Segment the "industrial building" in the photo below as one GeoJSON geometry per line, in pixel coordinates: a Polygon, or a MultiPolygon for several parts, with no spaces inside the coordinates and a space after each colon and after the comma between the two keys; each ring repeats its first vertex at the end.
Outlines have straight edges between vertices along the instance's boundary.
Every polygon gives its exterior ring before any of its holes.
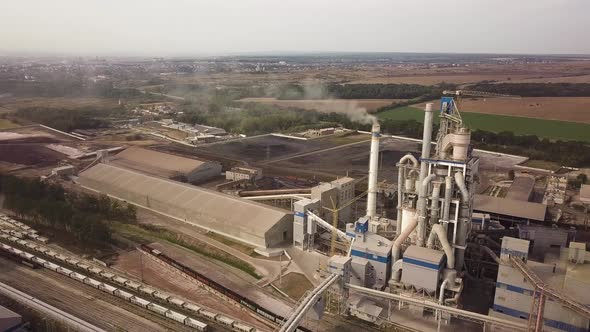
{"type": "Polygon", "coordinates": [[[0,305],[0,331],[25,331],[25,329],[20,330],[22,329],[18,328],[22,325],[22,316],[0,305]]]}
{"type": "Polygon", "coordinates": [[[532,321],[536,331],[561,331],[584,332],[589,330],[589,318],[571,309],[577,306],[587,307],[590,303],[590,267],[588,253],[585,249],[585,244],[578,245],[573,242],[569,248],[565,248],[557,255],[547,254],[542,263],[529,259],[529,241],[505,236],[503,239],[493,307],[489,312],[490,316],[521,321],[532,321]],[[531,275],[539,279],[550,292],[559,294],[562,299],[558,300],[540,290],[529,279],[531,275]],[[510,262],[510,257],[517,257],[525,264],[522,270],[510,262]],[[531,316],[532,308],[539,310],[541,315],[531,316]],[[541,304],[533,304],[533,299],[537,302],[541,304]]]}
{"type": "Polygon", "coordinates": [[[475,195],[474,204],[474,211],[489,214],[491,219],[509,224],[516,223],[526,223],[530,221],[544,221],[546,216],[547,206],[547,202],[540,203],[532,202],[535,184],[535,177],[528,174],[522,173],[516,175],[513,181],[510,185],[504,197],[493,196],[489,195],[475,195]]]}
{"type": "Polygon", "coordinates": [[[533,176],[525,174],[520,174],[515,177],[506,194],[505,198],[507,199],[523,201],[530,201],[532,197],[533,192],[535,183],[535,179],[533,176]]]}
{"type": "Polygon", "coordinates": [[[203,161],[160,152],[142,148],[135,147],[131,147],[113,156],[109,159],[109,163],[132,170],[151,175],[171,179],[182,180],[193,183],[206,180],[221,174],[221,163],[210,161],[203,161]]]}
{"type": "Polygon", "coordinates": [[[345,225],[352,222],[352,209],[350,205],[344,206],[353,199],[355,195],[355,179],[348,177],[342,177],[330,182],[322,183],[319,185],[312,188],[311,193],[311,198],[319,200],[321,208],[318,212],[319,216],[326,220],[331,220],[332,216],[332,212],[330,210],[338,207],[342,207],[338,213],[339,225],[345,225]]]}
{"type": "Polygon", "coordinates": [[[547,209],[547,205],[539,203],[504,198],[477,194],[474,197],[474,211],[489,214],[492,220],[500,221],[510,223],[525,223],[531,221],[544,221],[546,216],[547,209]]]}
{"type": "Polygon", "coordinates": [[[231,181],[246,180],[250,181],[255,180],[262,178],[262,170],[257,168],[234,167],[225,172],[226,179],[231,181]]]}
{"type": "Polygon", "coordinates": [[[202,188],[170,180],[147,175],[111,164],[104,164],[100,163],[79,174],[78,182],[86,187],[176,218],[247,244],[252,246],[265,248],[272,247],[291,240],[293,228],[293,215],[287,211],[202,188]]]}
{"type": "Polygon", "coordinates": [[[526,225],[522,225],[518,225],[519,237],[521,239],[528,240],[530,243],[530,257],[542,260],[545,254],[552,251],[559,253],[560,248],[561,249],[567,248],[569,243],[575,239],[576,231],[575,229],[570,229],[568,230],[555,227],[551,228],[540,225],[531,225],[533,224],[526,225]]]}

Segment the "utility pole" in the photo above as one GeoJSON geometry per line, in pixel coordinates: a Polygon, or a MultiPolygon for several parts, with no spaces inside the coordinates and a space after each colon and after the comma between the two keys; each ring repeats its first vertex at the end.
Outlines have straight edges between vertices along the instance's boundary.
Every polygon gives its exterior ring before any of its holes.
{"type": "Polygon", "coordinates": [[[144,282],[144,278],[143,263],[143,254],[142,252],[138,252],[140,253],[140,271],[142,284],[144,282]]]}
{"type": "Polygon", "coordinates": [[[282,258],[284,251],[284,250],[280,252],[279,269],[279,284],[282,288],[282,258]]]}

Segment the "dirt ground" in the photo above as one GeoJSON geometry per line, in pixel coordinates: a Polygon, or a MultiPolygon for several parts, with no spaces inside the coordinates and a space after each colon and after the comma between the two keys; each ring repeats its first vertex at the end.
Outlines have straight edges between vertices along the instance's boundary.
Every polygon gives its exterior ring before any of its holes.
{"type": "MultiPolygon", "coordinates": [[[[308,171],[322,173],[329,173],[335,176],[342,176],[347,175],[355,177],[360,177],[366,175],[369,161],[370,143],[366,142],[329,151],[312,154],[279,162],[274,166],[285,167],[295,169],[304,169],[308,171]]],[[[380,179],[392,181],[396,173],[395,164],[405,153],[418,151],[420,144],[410,141],[388,138],[384,138],[381,143],[380,152],[380,162],[381,166],[379,174],[380,179]]]]}
{"type": "Polygon", "coordinates": [[[281,300],[272,297],[267,294],[259,287],[249,282],[244,280],[242,276],[237,273],[194,254],[182,248],[162,243],[156,243],[151,246],[163,252],[170,257],[196,270],[226,287],[231,289],[242,295],[279,314],[286,314],[290,308],[288,304],[281,300]]]}
{"type": "MultiPolygon", "coordinates": [[[[495,114],[555,120],[590,123],[590,97],[524,97],[519,99],[491,98],[474,100],[467,98],[463,98],[460,106],[462,111],[466,112],[495,114]]],[[[438,99],[435,103],[435,108],[439,107],[440,102],[438,99]]],[[[417,107],[423,108],[425,103],[421,103],[417,107]]]]}
{"type": "Polygon", "coordinates": [[[399,102],[407,100],[405,99],[334,99],[312,100],[278,100],[274,98],[245,98],[238,101],[247,103],[251,102],[272,105],[285,108],[294,107],[310,110],[315,110],[321,112],[340,112],[347,113],[353,111],[358,111],[363,109],[367,111],[372,111],[384,106],[388,106],[394,102],[399,102]]]}
{"type": "MultiPolygon", "coordinates": [[[[122,271],[148,284],[180,296],[201,305],[208,307],[213,310],[221,312],[249,323],[256,326],[265,327],[259,321],[251,316],[248,312],[240,310],[235,306],[222,300],[196,284],[165,268],[155,262],[151,259],[144,256],[137,250],[132,250],[119,255],[117,260],[113,267],[118,270],[122,271]]],[[[167,248],[167,245],[161,245],[161,248],[167,248]]]]}
{"type": "Polygon", "coordinates": [[[39,166],[55,164],[59,161],[65,159],[66,156],[43,146],[30,144],[0,144],[0,161],[14,164],[25,165],[37,165],[39,166]]]}
{"type": "Polygon", "coordinates": [[[195,151],[203,151],[229,158],[236,160],[243,160],[247,162],[270,160],[296,154],[308,152],[315,150],[331,147],[337,145],[326,139],[308,140],[306,141],[268,135],[264,136],[218,144],[201,147],[197,147],[195,151]]]}
{"type": "Polygon", "coordinates": [[[309,281],[303,274],[292,272],[282,277],[282,282],[277,281],[273,283],[276,287],[280,289],[288,295],[293,299],[297,300],[301,298],[305,293],[305,292],[310,289],[314,287],[309,281]]]}
{"type": "Polygon", "coordinates": [[[250,73],[198,73],[173,77],[179,83],[196,83],[236,85],[245,84],[268,84],[313,81],[327,83],[400,83],[429,85],[445,82],[461,84],[474,83],[486,80],[490,81],[509,82],[529,81],[534,82],[557,82],[590,83],[590,61],[584,60],[574,61],[542,63],[517,63],[513,64],[493,63],[474,63],[460,67],[419,64],[402,64],[398,66],[373,64],[361,64],[347,68],[339,68],[307,69],[299,71],[286,72],[250,73]]]}

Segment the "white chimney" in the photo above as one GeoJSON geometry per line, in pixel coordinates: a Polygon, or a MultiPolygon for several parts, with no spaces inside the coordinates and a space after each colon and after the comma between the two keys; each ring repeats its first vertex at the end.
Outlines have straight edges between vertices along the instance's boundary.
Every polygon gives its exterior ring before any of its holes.
{"type": "Polygon", "coordinates": [[[378,188],[377,189],[378,167],[379,150],[380,134],[380,127],[379,123],[375,121],[372,127],[372,131],[370,157],[369,166],[368,189],[367,212],[367,216],[371,218],[375,216],[376,212],[376,203],[378,188]]]}

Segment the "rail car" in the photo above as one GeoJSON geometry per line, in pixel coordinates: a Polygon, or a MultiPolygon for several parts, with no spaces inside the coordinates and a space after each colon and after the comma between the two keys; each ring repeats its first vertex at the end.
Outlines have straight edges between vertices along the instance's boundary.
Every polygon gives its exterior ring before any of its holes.
{"type": "Polygon", "coordinates": [[[100,285],[102,284],[101,282],[94,279],[87,277],[84,281],[84,283],[93,287],[99,289],[100,285]]]}
{"type": "MultiPolygon", "coordinates": [[[[209,287],[214,291],[219,293],[233,300],[259,315],[278,324],[282,323],[285,319],[285,318],[261,306],[255,302],[212,280],[196,271],[169,257],[157,249],[154,249],[147,245],[141,245],[141,249],[147,252],[168,264],[188,275],[203,284],[209,287]]],[[[206,310],[202,309],[197,312],[205,317],[206,317],[214,320],[216,316],[206,316],[213,313],[206,310]]],[[[300,325],[295,331],[300,332],[310,332],[312,331],[300,325]]],[[[189,307],[184,307],[192,311],[189,307]]]]}
{"type": "Polygon", "coordinates": [[[147,307],[148,310],[153,311],[161,315],[164,315],[164,317],[169,310],[169,309],[154,303],[148,303],[146,307],[147,307]]]}
{"type": "Polygon", "coordinates": [[[144,299],[136,296],[132,296],[129,300],[130,302],[140,306],[146,309],[151,302],[144,299]]]}
{"type": "Polygon", "coordinates": [[[177,306],[182,307],[185,302],[184,300],[174,297],[169,297],[167,301],[169,303],[173,304],[177,306]]]}
{"type": "MultiPolygon", "coordinates": [[[[185,325],[196,329],[200,331],[207,331],[208,325],[202,322],[139,297],[113,286],[106,284],[82,274],[53,263],[27,252],[2,243],[0,243],[0,248],[4,252],[25,264],[33,268],[41,266],[98,289],[116,296],[124,300],[142,307],[185,325]]],[[[104,277],[106,276],[124,286],[132,288],[185,309],[202,315],[234,329],[238,331],[250,332],[255,330],[253,328],[227,317],[203,309],[196,305],[188,303],[181,299],[172,296],[168,294],[159,292],[141,284],[115,275],[111,273],[106,273],[100,269],[94,268],[93,273],[104,277]]],[[[92,270],[92,267],[77,260],[37,246],[30,246],[29,249],[46,254],[63,262],[77,267],[83,270],[92,270]]],[[[23,241],[17,238],[12,237],[13,241],[21,245],[28,246],[29,242],[23,241]]]]}

